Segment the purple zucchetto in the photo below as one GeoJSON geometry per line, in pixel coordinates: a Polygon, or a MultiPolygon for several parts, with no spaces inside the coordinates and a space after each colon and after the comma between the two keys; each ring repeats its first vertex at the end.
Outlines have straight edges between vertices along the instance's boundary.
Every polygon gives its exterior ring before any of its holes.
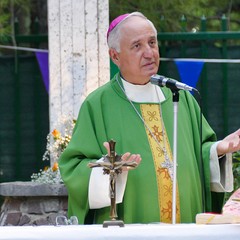
{"type": "Polygon", "coordinates": [[[124,14],[119,16],[112,21],[108,29],[107,34],[107,39],[108,39],[110,32],[121,22],[127,17],[131,14],[128,13],[126,14],[124,14]]]}

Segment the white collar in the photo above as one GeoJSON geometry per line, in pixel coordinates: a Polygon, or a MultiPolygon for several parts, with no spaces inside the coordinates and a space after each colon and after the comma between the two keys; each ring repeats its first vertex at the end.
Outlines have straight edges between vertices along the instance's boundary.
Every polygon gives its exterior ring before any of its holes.
{"type": "Polygon", "coordinates": [[[128,82],[121,78],[125,91],[125,92],[127,96],[131,101],[145,103],[143,102],[152,103],[157,103],[161,102],[165,100],[165,97],[160,87],[152,84],[150,82],[144,85],[138,85],[132,84],[128,82]]]}

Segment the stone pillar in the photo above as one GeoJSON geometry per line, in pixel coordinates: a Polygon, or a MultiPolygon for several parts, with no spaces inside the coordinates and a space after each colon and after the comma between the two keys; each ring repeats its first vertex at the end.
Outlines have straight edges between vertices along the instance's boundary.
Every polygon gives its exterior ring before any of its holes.
{"type": "Polygon", "coordinates": [[[49,53],[50,92],[49,90],[50,106],[50,129],[51,131],[62,116],[70,116],[77,117],[81,104],[87,95],[94,90],[110,79],[110,72],[108,50],[106,39],[106,34],[109,23],[109,13],[108,0],[48,0],[49,53]]]}

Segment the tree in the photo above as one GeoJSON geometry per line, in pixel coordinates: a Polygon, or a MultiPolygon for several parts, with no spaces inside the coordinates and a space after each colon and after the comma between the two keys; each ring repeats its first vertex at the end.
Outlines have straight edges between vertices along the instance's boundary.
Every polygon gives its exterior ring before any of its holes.
{"type": "Polygon", "coordinates": [[[109,0],[110,14],[110,20],[114,19],[117,16],[126,12],[139,11],[146,15],[150,19],[152,20],[156,27],[158,31],[174,32],[182,30],[181,19],[184,20],[183,15],[187,21],[186,31],[190,31],[194,30],[195,31],[200,29],[200,20],[204,15],[207,19],[207,29],[210,31],[218,31],[222,28],[219,23],[219,18],[220,20],[224,13],[228,19],[228,29],[234,31],[239,30],[240,20],[239,22],[240,14],[240,0],[193,0],[171,0],[169,1],[163,0],[109,0]]]}
{"type": "Polygon", "coordinates": [[[14,25],[17,20],[18,23],[18,34],[30,34],[34,32],[33,25],[35,19],[41,19],[39,33],[47,33],[47,0],[1,0],[0,3],[0,42],[4,42],[11,37],[12,39],[13,45],[15,45],[14,41],[15,31],[14,25]]]}
{"type": "Polygon", "coordinates": [[[4,39],[6,36],[11,34],[10,16],[10,12],[8,11],[7,10],[9,3],[9,1],[7,0],[2,0],[0,3],[0,40],[4,40],[4,39]]]}

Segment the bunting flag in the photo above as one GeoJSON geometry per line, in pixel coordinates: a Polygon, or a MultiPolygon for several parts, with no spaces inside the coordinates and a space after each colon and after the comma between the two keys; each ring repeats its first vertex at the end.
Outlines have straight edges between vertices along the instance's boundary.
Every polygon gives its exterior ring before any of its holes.
{"type": "Polygon", "coordinates": [[[49,67],[48,52],[40,52],[36,51],[35,54],[38,61],[38,62],[41,72],[44,84],[47,92],[49,93],[49,67]]]}
{"type": "Polygon", "coordinates": [[[203,67],[204,63],[204,61],[188,61],[180,60],[176,60],[174,61],[177,66],[180,77],[182,82],[192,87],[196,88],[197,83],[203,67]]]}

